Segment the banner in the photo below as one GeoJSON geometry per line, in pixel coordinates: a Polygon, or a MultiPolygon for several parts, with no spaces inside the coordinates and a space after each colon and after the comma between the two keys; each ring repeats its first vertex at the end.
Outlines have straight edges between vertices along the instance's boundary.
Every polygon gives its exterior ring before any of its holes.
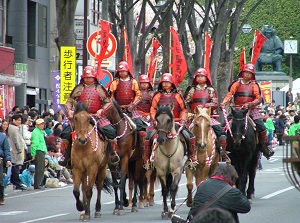
{"type": "Polygon", "coordinates": [[[256,30],[255,33],[255,38],[254,36],[255,40],[252,48],[252,51],[251,64],[255,65],[256,62],[260,53],[262,47],[264,43],[267,38],[258,30],[256,30]]]}
{"type": "Polygon", "coordinates": [[[170,34],[171,40],[170,48],[171,54],[171,61],[172,63],[168,66],[170,66],[172,70],[173,80],[174,78],[174,83],[176,86],[181,83],[184,79],[185,75],[187,71],[187,65],[183,52],[179,38],[178,34],[175,30],[171,25],[170,29],[171,35],[170,34]]]}
{"type": "Polygon", "coordinates": [[[123,61],[126,61],[128,63],[130,72],[133,73],[132,58],[131,54],[130,47],[127,34],[125,26],[122,30],[122,38],[124,39],[124,43],[125,47],[124,48],[123,61]]]}
{"type": "Polygon", "coordinates": [[[74,46],[61,46],[60,53],[60,82],[60,104],[65,104],[76,84],[76,47],[74,46]]]}
{"type": "Polygon", "coordinates": [[[265,103],[271,103],[272,101],[272,96],[271,85],[271,81],[264,81],[266,82],[261,82],[260,85],[262,96],[264,100],[265,103]]]}
{"type": "Polygon", "coordinates": [[[100,53],[96,55],[95,61],[96,59],[97,63],[97,78],[98,80],[103,76],[101,66],[101,64],[103,60],[108,48],[109,38],[110,28],[110,24],[108,21],[102,20],[99,23],[100,35],[101,36],[100,41],[98,41],[96,42],[100,44],[100,53]]]}
{"type": "Polygon", "coordinates": [[[153,49],[151,54],[150,56],[150,60],[148,68],[147,74],[149,78],[150,83],[154,84],[155,79],[155,75],[157,66],[157,59],[155,57],[156,54],[158,49],[161,45],[157,39],[155,38],[153,38],[152,41],[152,45],[153,49]]]}
{"type": "Polygon", "coordinates": [[[210,59],[212,47],[213,42],[212,41],[208,33],[206,31],[205,36],[205,43],[204,60],[204,67],[207,73],[207,77],[209,80],[211,84],[212,82],[210,70],[210,59]]]}
{"type": "Polygon", "coordinates": [[[241,52],[239,60],[240,62],[240,67],[239,71],[241,71],[246,63],[246,61],[245,48],[243,48],[241,52]]]}

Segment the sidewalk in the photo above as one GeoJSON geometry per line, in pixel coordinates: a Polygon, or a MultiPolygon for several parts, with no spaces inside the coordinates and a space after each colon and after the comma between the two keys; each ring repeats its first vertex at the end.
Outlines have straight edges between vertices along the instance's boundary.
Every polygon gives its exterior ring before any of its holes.
{"type": "MultiPolygon", "coordinates": [[[[20,193],[23,191],[21,190],[17,190],[13,189],[13,185],[11,184],[9,184],[4,190],[5,197],[8,196],[18,193],[20,193]]],[[[34,187],[29,187],[31,188],[27,188],[29,189],[25,191],[28,191],[35,190],[32,188],[34,187]]]]}

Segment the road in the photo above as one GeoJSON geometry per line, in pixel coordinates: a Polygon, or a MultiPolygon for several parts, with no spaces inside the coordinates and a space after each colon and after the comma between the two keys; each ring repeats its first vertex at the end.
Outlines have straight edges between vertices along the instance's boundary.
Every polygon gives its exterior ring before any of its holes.
{"type": "MultiPolygon", "coordinates": [[[[268,161],[263,157],[263,170],[257,172],[256,183],[256,195],[250,212],[246,214],[239,214],[240,223],[258,223],[290,223],[299,222],[300,213],[299,210],[299,202],[300,192],[290,185],[283,171],[282,158],[282,147],[276,147],[276,154],[268,161]]],[[[43,191],[37,191],[13,192],[6,197],[6,204],[0,207],[0,223],[19,223],[42,222],[48,223],[51,222],[80,222],[79,217],[79,212],[76,211],[75,204],[75,200],[72,193],[72,184],[65,187],[52,189],[47,189],[43,191]]],[[[110,195],[103,193],[102,198],[102,219],[91,218],[90,222],[148,222],[155,223],[162,222],[160,215],[162,208],[162,199],[159,186],[157,186],[155,192],[155,206],[141,209],[136,213],[131,213],[130,209],[126,209],[126,215],[122,216],[112,215],[114,198],[110,195]]],[[[177,198],[178,215],[186,217],[189,210],[183,202],[186,195],[185,178],[183,174],[177,198]]],[[[95,199],[92,200],[92,215],[94,212],[95,199]]]]}

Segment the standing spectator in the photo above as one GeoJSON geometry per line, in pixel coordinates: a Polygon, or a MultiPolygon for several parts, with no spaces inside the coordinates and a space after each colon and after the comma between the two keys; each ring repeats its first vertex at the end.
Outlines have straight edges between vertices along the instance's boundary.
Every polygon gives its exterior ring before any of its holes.
{"type": "Polygon", "coordinates": [[[300,110],[300,106],[296,100],[295,100],[292,106],[292,109],[296,112],[298,112],[300,110]]]}
{"type": "Polygon", "coordinates": [[[34,189],[44,189],[44,185],[41,185],[44,177],[45,163],[45,154],[47,153],[47,149],[44,136],[44,126],[45,122],[44,119],[37,119],[36,122],[35,128],[32,133],[31,142],[31,155],[33,160],[35,160],[35,167],[36,171],[34,177],[34,189]]]}
{"type": "Polygon", "coordinates": [[[279,118],[279,132],[277,133],[279,144],[280,145],[284,145],[282,138],[283,135],[285,130],[285,119],[286,119],[285,115],[280,115],[279,118]]]}
{"type": "Polygon", "coordinates": [[[289,89],[286,93],[286,107],[287,107],[289,102],[291,102],[292,104],[293,100],[293,95],[291,91],[291,88],[289,88],[289,89]]]}
{"type": "Polygon", "coordinates": [[[46,136],[48,136],[53,133],[53,128],[52,130],[53,126],[53,122],[51,118],[47,118],[43,120],[45,120],[45,132],[46,136]]]}
{"type": "Polygon", "coordinates": [[[300,121],[300,116],[296,115],[294,118],[294,124],[290,126],[292,127],[289,128],[288,135],[291,136],[300,135],[300,126],[299,119],[300,121]]]}
{"type": "MultiPolygon", "coordinates": [[[[24,114],[22,116],[22,120],[20,128],[21,135],[24,141],[25,145],[25,161],[28,161],[31,160],[30,150],[31,140],[31,131],[30,133],[29,128],[28,115],[24,114]]],[[[23,165],[23,170],[27,169],[28,166],[27,162],[25,162],[26,164],[23,165]]]]}
{"type": "Polygon", "coordinates": [[[20,129],[22,118],[23,117],[19,114],[14,114],[12,117],[12,122],[9,124],[8,129],[8,139],[11,149],[12,165],[12,169],[11,182],[16,188],[17,189],[26,190],[26,185],[22,184],[19,177],[20,171],[22,167],[24,160],[25,153],[24,146],[25,144],[23,139],[20,133],[20,129]]]}
{"type": "Polygon", "coordinates": [[[0,133],[0,205],[4,205],[4,188],[3,173],[4,165],[5,167],[9,167],[11,166],[11,162],[10,147],[7,137],[2,133],[0,133]]]}
{"type": "Polygon", "coordinates": [[[265,123],[264,123],[266,127],[268,134],[268,145],[272,147],[273,134],[275,129],[274,123],[273,122],[274,114],[269,114],[269,117],[267,118],[265,123]]]}
{"type": "Polygon", "coordinates": [[[213,175],[208,179],[200,184],[197,189],[197,191],[194,197],[194,203],[190,210],[189,215],[189,219],[196,217],[197,210],[206,202],[211,199],[221,190],[228,185],[233,187],[221,197],[213,203],[210,207],[215,207],[224,209],[230,212],[234,218],[236,223],[240,222],[239,221],[237,213],[248,213],[251,208],[249,201],[247,198],[239,189],[235,188],[235,183],[238,177],[237,173],[235,169],[231,164],[223,163],[219,163],[217,168],[213,175]]]}

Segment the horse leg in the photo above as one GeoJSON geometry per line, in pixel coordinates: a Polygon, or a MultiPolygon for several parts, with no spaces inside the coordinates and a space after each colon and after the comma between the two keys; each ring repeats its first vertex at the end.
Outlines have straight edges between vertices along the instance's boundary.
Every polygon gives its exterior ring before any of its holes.
{"type": "Polygon", "coordinates": [[[117,173],[116,166],[110,165],[109,166],[109,167],[111,171],[112,180],[113,184],[114,193],[115,201],[115,207],[113,211],[113,215],[114,215],[118,214],[119,210],[119,208],[120,202],[118,193],[119,185],[118,181],[117,180],[117,173]]]}
{"type": "MultiPolygon", "coordinates": [[[[152,206],[155,204],[154,201],[154,186],[156,178],[156,169],[155,169],[153,170],[152,171],[150,176],[149,189],[149,205],[152,206]]],[[[148,195],[147,196],[148,198],[148,195]]]]}
{"type": "Polygon", "coordinates": [[[188,191],[186,204],[188,207],[192,207],[193,203],[193,198],[192,194],[193,186],[193,179],[194,173],[195,171],[191,169],[187,168],[186,169],[186,174],[187,182],[186,186],[188,191]]]}
{"type": "Polygon", "coordinates": [[[134,188],[134,183],[131,175],[129,173],[129,180],[128,184],[129,190],[129,205],[127,206],[131,207],[132,205],[132,200],[133,194],[132,196],[134,188]]]}
{"type": "Polygon", "coordinates": [[[247,197],[250,202],[251,204],[252,202],[253,197],[254,199],[254,194],[255,190],[254,185],[256,174],[256,170],[258,162],[259,156],[259,152],[256,152],[253,156],[249,169],[249,182],[247,192],[247,197]]]}
{"type": "Polygon", "coordinates": [[[98,170],[98,174],[96,182],[97,190],[97,199],[95,209],[95,213],[94,217],[96,218],[100,218],[102,216],[101,211],[101,193],[103,186],[104,180],[106,176],[106,168],[103,168],[98,170]]]}
{"type": "Polygon", "coordinates": [[[80,199],[80,187],[81,181],[83,177],[83,173],[77,169],[73,168],[73,194],[76,200],[76,207],[79,212],[80,210],[80,212],[85,210],[85,206],[81,200],[80,199]]]}
{"type": "Polygon", "coordinates": [[[93,187],[95,183],[98,170],[98,166],[96,165],[92,165],[88,172],[88,182],[85,189],[86,193],[86,203],[85,216],[83,220],[90,220],[90,204],[93,193],[93,187]]]}
{"type": "Polygon", "coordinates": [[[132,205],[131,212],[138,212],[137,203],[137,196],[138,184],[135,183],[134,186],[134,194],[132,200],[132,205]]]}
{"type": "Polygon", "coordinates": [[[163,220],[168,220],[168,213],[167,198],[169,193],[169,189],[167,188],[166,181],[166,177],[164,176],[159,176],[159,179],[161,184],[163,199],[163,210],[161,216],[163,220]]]}
{"type": "MultiPolygon", "coordinates": [[[[176,205],[176,196],[178,189],[178,185],[180,181],[182,172],[181,167],[180,170],[172,176],[172,181],[170,186],[171,202],[171,208],[169,212],[169,218],[172,218],[176,205]]],[[[167,186],[168,188],[168,185],[167,186]]]]}

